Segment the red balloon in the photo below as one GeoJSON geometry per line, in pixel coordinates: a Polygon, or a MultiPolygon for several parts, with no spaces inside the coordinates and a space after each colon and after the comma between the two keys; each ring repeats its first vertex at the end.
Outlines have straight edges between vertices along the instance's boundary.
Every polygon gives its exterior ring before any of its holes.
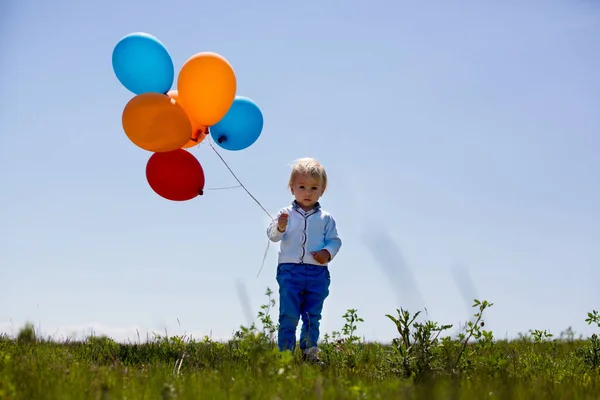
{"type": "Polygon", "coordinates": [[[172,151],[155,153],[149,158],[146,168],[146,178],[151,188],[160,196],[166,199],[174,201],[184,201],[189,200],[203,194],[203,190],[205,182],[205,176],[200,162],[189,151],[182,149],[177,149],[172,151]]]}

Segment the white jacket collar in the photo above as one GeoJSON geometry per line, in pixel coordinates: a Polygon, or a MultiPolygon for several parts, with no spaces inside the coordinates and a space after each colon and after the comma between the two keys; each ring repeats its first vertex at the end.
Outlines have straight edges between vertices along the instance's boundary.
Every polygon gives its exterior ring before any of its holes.
{"type": "Polygon", "coordinates": [[[292,203],[292,207],[293,209],[305,214],[310,213],[314,213],[320,210],[321,208],[321,206],[319,202],[316,203],[312,210],[308,211],[304,211],[304,209],[298,204],[296,200],[295,199],[292,203]]]}

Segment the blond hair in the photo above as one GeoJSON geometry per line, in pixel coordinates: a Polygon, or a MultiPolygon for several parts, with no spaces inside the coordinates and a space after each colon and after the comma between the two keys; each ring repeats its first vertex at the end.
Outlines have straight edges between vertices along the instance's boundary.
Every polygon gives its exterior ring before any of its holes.
{"type": "Polygon", "coordinates": [[[296,160],[293,165],[288,185],[291,189],[296,178],[301,175],[309,176],[312,179],[317,180],[324,190],[325,190],[327,186],[327,176],[326,172],[324,168],[316,159],[307,157],[296,160]]]}

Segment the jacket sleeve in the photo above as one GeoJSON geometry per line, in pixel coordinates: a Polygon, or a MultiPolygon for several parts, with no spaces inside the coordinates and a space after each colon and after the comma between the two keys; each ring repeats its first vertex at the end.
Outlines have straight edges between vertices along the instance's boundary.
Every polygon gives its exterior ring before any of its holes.
{"type": "Polygon", "coordinates": [[[330,215],[325,227],[326,228],[325,237],[325,244],[324,249],[328,251],[331,256],[331,260],[333,260],[341,248],[342,242],[338,234],[335,219],[330,215]]]}
{"type": "Polygon", "coordinates": [[[281,241],[285,232],[280,232],[277,227],[278,226],[278,222],[277,221],[280,214],[286,210],[281,208],[275,217],[270,223],[267,228],[267,235],[270,240],[274,242],[276,242],[281,241]]]}

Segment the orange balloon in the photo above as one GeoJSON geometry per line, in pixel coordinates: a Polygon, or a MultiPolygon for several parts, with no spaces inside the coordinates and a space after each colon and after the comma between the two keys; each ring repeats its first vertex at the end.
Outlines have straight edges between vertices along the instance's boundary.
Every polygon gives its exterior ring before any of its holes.
{"type": "Polygon", "coordinates": [[[201,143],[207,135],[207,134],[200,130],[196,130],[198,131],[193,132],[192,136],[188,142],[182,147],[184,148],[190,148],[195,146],[201,143]]]}
{"type": "Polygon", "coordinates": [[[202,52],[190,57],[184,64],[179,72],[177,84],[178,96],[192,119],[201,125],[209,127],[220,121],[225,115],[233,103],[236,92],[236,77],[232,67],[224,57],[216,53],[210,52],[202,52]]]}
{"type": "Polygon", "coordinates": [[[190,140],[182,148],[188,148],[193,147],[199,144],[206,136],[206,127],[199,124],[194,121],[187,111],[184,104],[180,102],[179,96],[177,90],[171,90],[166,94],[181,106],[189,117],[192,128],[190,136],[190,140]]]}
{"type": "Polygon", "coordinates": [[[153,152],[165,152],[178,149],[185,145],[190,139],[191,123],[183,108],[168,96],[153,92],[147,92],[135,96],[128,102],[123,111],[122,118],[123,129],[130,140],[139,147],[145,150],[153,152]]]}

